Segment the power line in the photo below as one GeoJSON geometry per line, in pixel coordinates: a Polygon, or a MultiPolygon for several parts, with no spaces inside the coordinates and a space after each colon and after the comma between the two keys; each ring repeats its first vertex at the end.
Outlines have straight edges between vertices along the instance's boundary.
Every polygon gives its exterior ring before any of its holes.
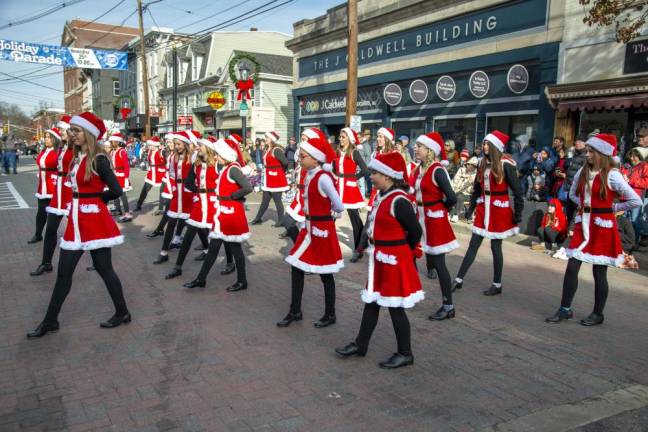
{"type": "Polygon", "coordinates": [[[74,5],[86,0],[71,0],[59,4],[46,10],[39,12],[29,17],[22,19],[17,20],[0,26],[0,30],[7,28],[16,26],[34,21],[49,15],[62,9],[66,7],[74,5]]]}
{"type": "Polygon", "coordinates": [[[123,26],[127,20],[131,18],[137,11],[137,9],[135,9],[125,18],[118,24],[105,31],[105,33],[101,36],[95,40],[85,45],[86,49],[88,47],[94,47],[96,43],[111,34],[113,30],[117,29],[119,27],[123,26]]]}
{"type": "MultiPolygon", "coordinates": [[[[265,10],[256,13],[250,16],[244,17],[243,16],[247,14],[243,14],[238,17],[233,18],[226,23],[221,24],[210,27],[201,31],[202,32],[214,31],[221,30],[241,22],[255,17],[278,8],[282,6],[295,1],[296,0],[286,0],[286,1],[265,10]],[[243,18],[237,19],[242,16],[243,18]]],[[[256,11],[280,0],[273,0],[263,5],[248,12],[249,13],[256,11]]]]}
{"type": "Polygon", "coordinates": [[[106,11],[94,19],[79,27],[79,28],[83,28],[97,21],[102,18],[106,15],[111,12],[125,2],[127,0],[119,0],[116,4],[106,11]]]}
{"type": "Polygon", "coordinates": [[[4,95],[0,95],[0,96],[5,97],[13,98],[19,100],[31,99],[35,101],[46,100],[59,103],[62,99],[53,98],[45,96],[30,94],[32,93],[27,93],[0,88],[0,92],[7,93],[4,95]]]}
{"type": "Polygon", "coordinates": [[[4,75],[8,77],[17,79],[21,81],[35,85],[51,90],[63,93],[65,92],[62,90],[51,87],[31,81],[23,78],[8,74],[4,72],[0,71],[0,74],[4,75]]]}
{"type": "MultiPolygon", "coordinates": [[[[23,75],[23,77],[29,76],[31,80],[32,79],[36,79],[40,78],[47,77],[59,74],[64,73],[64,70],[57,70],[59,71],[49,72],[45,73],[36,75],[31,74],[23,75]]],[[[10,84],[16,81],[16,79],[12,78],[6,78],[4,79],[0,79],[0,84],[10,84]]]]}
{"type": "MultiPolygon", "coordinates": [[[[178,31],[183,29],[194,25],[199,23],[217,16],[223,13],[228,12],[237,8],[241,6],[246,3],[248,3],[252,0],[245,0],[231,7],[224,10],[219,10],[218,12],[208,16],[200,19],[194,22],[177,28],[178,31]]],[[[275,0],[273,1],[277,1],[279,0],[275,0]]]]}

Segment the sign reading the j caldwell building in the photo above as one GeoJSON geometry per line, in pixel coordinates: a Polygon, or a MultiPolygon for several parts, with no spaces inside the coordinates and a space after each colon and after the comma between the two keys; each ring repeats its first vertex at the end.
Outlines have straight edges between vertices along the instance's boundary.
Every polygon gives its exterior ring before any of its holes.
{"type": "Polygon", "coordinates": [[[630,42],[626,45],[626,49],[623,73],[626,74],[648,72],[648,39],[630,42]]]}
{"type": "MultiPolygon", "coordinates": [[[[360,66],[380,61],[411,55],[425,53],[455,45],[472,42],[521,31],[544,27],[546,23],[547,7],[547,0],[517,0],[480,11],[406,30],[394,33],[390,35],[361,42],[358,48],[358,62],[360,66]]],[[[299,59],[299,78],[338,71],[346,68],[347,62],[347,47],[299,59]]]]}

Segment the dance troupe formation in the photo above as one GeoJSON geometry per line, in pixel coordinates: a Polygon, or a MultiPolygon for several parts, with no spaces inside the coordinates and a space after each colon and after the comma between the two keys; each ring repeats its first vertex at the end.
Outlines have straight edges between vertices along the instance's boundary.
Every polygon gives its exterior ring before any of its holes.
{"type": "MultiPolygon", "coordinates": [[[[361,144],[355,131],[346,126],[340,133],[340,151],[336,153],[320,129],[304,129],[296,156],[298,192],[284,215],[280,193],[289,189],[286,173],[287,162],[276,132],[267,133],[269,145],[264,157],[263,196],[259,212],[250,224],[259,224],[272,198],[277,206],[278,221],[294,244],[285,260],[291,267],[291,302],[289,312],[276,326],[285,327],[302,319],[301,305],[305,273],[319,274],[324,287],[325,311],[314,327],[326,327],[335,323],[335,275],[344,265],[335,223],[346,208],[352,223],[356,261],[366,253],[368,261],[368,277],[360,298],[365,304],[357,339],[335,350],[342,357],[365,355],[382,306],[389,310],[397,340],[397,352],[379,366],[394,368],[413,364],[409,322],[405,311],[425,298],[415,260],[425,254],[427,266],[436,270],[444,304],[428,318],[439,321],[455,317],[452,293],[460,288],[484,238],[490,239],[494,268],[493,283],[482,293],[491,297],[502,293],[503,239],[517,234],[524,204],[515,163],[505,150],[509,137],[497,130],[486,135],[469,209],[475,216],[470,243],[454,282],[446,266],[445,255],[459,246],[448,218],[448,211],[457,201],[447,172],[443,138],[435,131],[416,138],[416,163],[407,164],[394,147],[394,130],[382,127],[378,132],[376,153],[367,167],[356,147],[361,144]],[[364,225],[358,211],[366,205],[356,181],[369,170],[374,187],[368,206],[370,210],[364,225]]],[[[125,191],[129,189],[128,166],[120,133],[107,134],[103,120],[88,112],[64,118],[46,133],[45,147],[36,160],[39,169],[37,231],[31,242],[39,241],[45,228],[42,263],[31,274],[36,276],[53,270],[52,261],[60,219],[67,217],[54,289],[43,322],[26,336],[34,339],[59,329],[58,315],[71,287],[74,271],[83,251],[90,251],[94,268],[104,281],[115,307],[115,314],[99,326],[109,329],[131,321],[120,281],[111,263],[111,247],[125,241],[106,204],[121,199],[126,211],[124,222],[131,220],[125,191]],[[109,153],[102,145],[102,137],[112,147],[109,153]]],[[[221,274],[237,272],[236,282],[226,290],[232,292],[248,289],[242,243],[251,237],[245,213],[245,196],[252,192],[240,148],[242,138],[232,134],[226,139],[202,138],[197,131],[180,131],[165,135],[166,152],[159,138],[147,140],[149,168],[137,206],[139,210],[151,187],[160,187],[166,210],[157,228],[149,237],[164,236],[156,265],[169,260],[168,252],[174,243],[181,248],[168,279],[182,275],[182,265],[196,235],[200,238],[202,267],[196,278],[183,286],[191,289],[203,286],[223,244],[228,261],[221,274]]],[[[577,175],[568,196],[579,206],[569,249],[560,308],[545,321],[555,323],[572,318],[571,304],[577,288],[581,263],[593,263],[595,286],[595,310],[580,323],[587,326],[601,324],[608,291],[606,267],[620,265],[624,260],[614,213],[641,206],[641,200],[615,167],[616,137],[600,133],[587,141],[587,162],[577,175]]]]}

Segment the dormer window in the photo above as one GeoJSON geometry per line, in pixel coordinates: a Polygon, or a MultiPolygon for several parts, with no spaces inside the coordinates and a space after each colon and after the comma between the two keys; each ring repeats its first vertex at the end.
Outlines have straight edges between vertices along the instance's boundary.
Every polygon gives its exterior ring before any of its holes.
{"type": "Polygon", "coordinates": [[[199,79],[200,72],[202,65],[203,60],[203,56],[193,54],[192,57],[192,81],[195,81],[199,79]]]}

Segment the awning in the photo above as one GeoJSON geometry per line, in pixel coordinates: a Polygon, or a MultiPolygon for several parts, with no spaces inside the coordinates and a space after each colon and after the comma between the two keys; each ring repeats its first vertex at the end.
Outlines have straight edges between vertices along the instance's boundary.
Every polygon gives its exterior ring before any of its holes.
{"type": "Polygon", "coordinates": [[[610,97],[603,96],[596,98],[579,99],[565,100],[558,102],[558,111],[562,112],[614,110],[620,110],[632,108],[648,108],[648,92],[634,95],[610,97]]]}
{"type": "Polygon", "coordinates": [[[580,111],[613,110],[620,110],[632,108],[648,107],[648,77],[633,77],[587,82],[553,85],[545,87],[545,93],[550,104],[561,112],[580,111]]]}

